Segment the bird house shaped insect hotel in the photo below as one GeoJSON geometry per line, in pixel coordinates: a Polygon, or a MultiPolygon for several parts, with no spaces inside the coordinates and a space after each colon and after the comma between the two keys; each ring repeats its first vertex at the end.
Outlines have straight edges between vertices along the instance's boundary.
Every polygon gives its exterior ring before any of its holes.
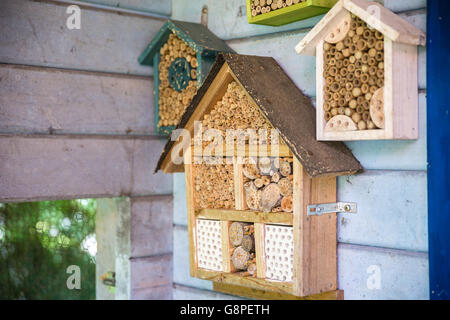
{"type": "Polygon", "coordinates": [[[426,39],[424,33],[411,24],[377,3],[364,0],[340,0],[295,48],[298,54],[316,55],[317,89],[317,140],[347,141],[352,140],[385,140],[390,139],[401,140],[418,139],[418,46],[425,45],[426,39]]]}
{"type": "Polygon", "coordinates": [[[159,134],[168,135],[179,122],[181,116],[204,80],[212,65],[218,52],[233,52],[225,43],[204,26],[200,24],[168,20],[159,31],[156,36],[139,58],[140,64],[154,67],[154,94],[155,116],[155,129],[159,134]]]}
{"type": "Polygon", "coordinates": [[[336,176],[352,174],[362,170],[361,165],[342,142],[325,143],[315,140],[315,120],[314,107],[272,58],[221,53],[204,83],[183,116],[177,131],[178,140],[171,139],[166,145],[157,167],[165,172],[185,172],[186,184],[191,276],[213,281],[216,288],[234,286],[299,297],[336,290],[336,213],[308,217],[306,205],[336,202],[336,176]]]}
{"type": "Polygon", "coordinates": [[[274,26],[278,26],[320,15],[328,12],[337,1],[338,0],[246,0],[247,6],[247,14],[248,22],[252,24],[257,24],[274,26]]]}

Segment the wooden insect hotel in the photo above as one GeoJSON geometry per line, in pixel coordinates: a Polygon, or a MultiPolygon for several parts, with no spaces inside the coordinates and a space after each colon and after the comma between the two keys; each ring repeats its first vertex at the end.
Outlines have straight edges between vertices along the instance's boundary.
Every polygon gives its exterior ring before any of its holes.
{"type": "Polygon", "coordinates": [[[168,20],[159,31],[155,37],[138,59],[141,64],[154,67],[154,94],[155,116],[155,129],[159,134],[168,135],[175,128],[186,108],[209,72],[218,52],[234,52],[227,45],[204,26],[200,24],[168,20]]]}
{"type": "Polygon", "coordinates": [[[377,140],[401,140],[418,139],[418,46],[426,44],[426,37],[424,33],[403,19],[377,3],[364,0],[340,0],[295,48],[298,54],[316,55],[317,107],[317,139],[322,141],[377,140]]]}
{"type": "Polygon", "coordinates": [[[278,26],[320,15],[329,11],[338,0],[246,0],[247,10],[247,16],[249,24],[256,24],[274,26],[278,26]]]}
{"type": "Polygon", "coordinates": [[[245,289],[261,292],[264,297],[276,298],[299,297],[328,292],[337,292],[336,227],[336,213],[311,216],[307,215],[307,205],[336,202],[336,176],[353,174],[362,170],[360,164],[343,142],[318,142],[315,138],[315,117],[313,105],[272,58],[240,55],[227,53],[219,55],[209,75],[184,114],[178,127],[178,140],[167,142],[156,169],[166,172],[185,172],[186,184],[191,276],[213,281],[215,290],[243,295],[245,289]]]}

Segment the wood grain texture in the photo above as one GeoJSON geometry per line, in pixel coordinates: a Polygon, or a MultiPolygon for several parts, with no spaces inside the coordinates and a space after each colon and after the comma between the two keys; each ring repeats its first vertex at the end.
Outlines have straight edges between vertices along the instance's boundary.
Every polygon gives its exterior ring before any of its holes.
{"type": "Polygon", "coordinates": [[[201,289],[190,287],[175,283],[173,291],[173,299],[176,300],[245,300],[245,298],[224,294],[214,291],[201,289]]]}
{"type": "Polygon", "coordinates": [[[142,257],[169,253],[173,251],[173,246],[172,213],[173,209],[172,202],[172,196],[154,196],[150,197],[131,197],[131,204],[130,238],[131,244],[130,257],[142,257]]]}
{"type": "Polygon", "coordinates": [[[25,0],[5,0],[1,2],[0,19],[0,27],[3,31],[0,36],[0,62],[40,66],[45,66],[72,69],[142,75],[150,76],[153,69],[139,65],[137,58],[162,25],[164,21],[160,20],[118,14],[88,9],[81,9],[81,30],[69,30],[66,26],[67,15],[66,10],[67,6],[63,6],[50,3],[25,0]]]}
{"type": "Polygon", "coordinates": [[[151,90],[153,83],[151,78],[136,77],[97,73],[78,72],[49,68],[21,67],[10,65],[0,65],[0,133],[32,133],[91,134],[154,135],[153,99],[151,90]]]}
{"type": "Polygon", "coordinates": [[[336,178],[332,177],[310,178],[298,160],[294,158],[294,193],[293,197],[294,217],[294,256],[296,260],[294,263],[294,295],[299,296],[306,296],[319,293],[336,290],[337,289],[336,226],[336,214],[334,213],[318,216],[307,216],[307,205],[312,204],[336,202],[336,178]]]}
{"type": "Polygon", "coordinates": [[[188,232],[189,254],[189,260],[190,272],[191,276],[195,276],[197,267],[196,248],[195,244],[196,230],[196,222],[194,208],[194,192],[193,175],[192,152],[192,148],[190,146],[183,155],[184,159],[185,174],[186,184],[186,196],[187,212],[188,232]]]}
{"type": "Polygon", "coordinates": [[[153,139],[138,139],[85,136],[86,137],[68,136],[33,136],[24,137],[1,135],[0,140],[0,197],[1,201],[35,201],[45,199],[68,199],[93,197],[170,194],[172,189],[172,182],[170,178],[161,174],[152,175],[152,168],[156,162],[154,150],[162,148],[162,141],[153,139]]]}
{"type": "Polygon", "coordinates": [[[172,287],[172,267],[173,259],[172,254],[142,258],[134,258],[130,259],[131,290],[130,295],[131,299],[172,299],[172,290],[167,290],[172,287]]]}
{"type": "Polygon", "coordinates": [[[151,0],[81,0],[82,2],[91,3],[95,3],[107,5],[126,9],[130,9],[143,12],[148,12],[160,14],[165,15],[171,15],[171,1],[151,0]]]}
{"type": "Polygon", "coordinates": [[[266,271],[266,267],[265,260],[266,262],[265,247],[265,224],[261,223],[255,223],[254,226],[255,251],[256,259],[256,266],[257,268],[256,273],[258,278],[265,278],[266,271]]]}
{"type": "Polygon", "coordinates": [[[246,211],[236,210],[214,209],[200,209],[202,210],[197,210],[195,214],[199,218],[218,220],[249,222],[267,223],[285,225],[292,225],[293,217],[291,213],[280,212],[276,213],[268,212],[270,213],[264,212],[246,211]]]}
{"type": "Polygon", "coordinates": [[[214,283],[212,288],[216,291],[237,296],[255,299],[260,300],[344,300],[344,291],[340,290],[327,292],[325,293],[303,297],[298,297],[296,296],[261,290],[248,288],[240,286],[223,284],[224,283],[214,283]]]}

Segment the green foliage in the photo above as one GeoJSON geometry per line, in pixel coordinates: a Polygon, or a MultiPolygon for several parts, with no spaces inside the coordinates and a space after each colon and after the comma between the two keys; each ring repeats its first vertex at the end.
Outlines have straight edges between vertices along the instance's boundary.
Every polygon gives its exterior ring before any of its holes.
{"type": "Polygon", "coordinates": [[[96,204],[95,200],[65,200],[63,201],[48,201],[40,202],[0,204],[0,299],[95,299],[95,256],[91,256],[83,246],[86,238],[92,238],[95,233],[95,220],[96,204]],[[66,283],[67,279],[72,275],[65,272],[70,265],[80,266],[81,274],[81,289],[68,290],[66,283]]]}

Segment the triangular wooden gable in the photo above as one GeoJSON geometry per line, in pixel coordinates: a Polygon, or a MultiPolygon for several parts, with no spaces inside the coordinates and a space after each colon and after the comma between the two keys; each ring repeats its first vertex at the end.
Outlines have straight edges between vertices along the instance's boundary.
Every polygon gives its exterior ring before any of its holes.
{"type": "MultiPolygon", "coordinates": [[[[318,142],[315,138],[316,126],[314,106],[308,97],[301,92],[273,58],[241,55],[235,54],[220,54],[210,73],[183,116],[178,127],[190,131],[192,138],[194,133],[194,121],[199,120],[222,98],[227,89],[228,84],[235,81],[244,88],[250,98],[260,110],[262,114],[278,131],[281,138],[295,156],[302,164],[311,177],[330,175],[339,175],[352,174],[362,170],[362,166],[347,147],[342,142],[318,142]]],[[[180,172],[184,170],[183,166],[173,164],[171,160],[171,152],[182,152],[180,148],[173,149],[179,142],[168,140],[155,171],[162,169],[165,172],[180,172]]]]}
{"type": "Polygon", "coordinates": [[[416,27],[380,4],[372,1],[362,0],[340,0],[324,17],[298,44],[295,49],[298,54],[315,55],[317,44],[327,36],[332,30],[349,12],[357,16],[373,28],[377,30],[394,42],[397,42],[417,46],[426,44],[426,35],[416,27]]]}

